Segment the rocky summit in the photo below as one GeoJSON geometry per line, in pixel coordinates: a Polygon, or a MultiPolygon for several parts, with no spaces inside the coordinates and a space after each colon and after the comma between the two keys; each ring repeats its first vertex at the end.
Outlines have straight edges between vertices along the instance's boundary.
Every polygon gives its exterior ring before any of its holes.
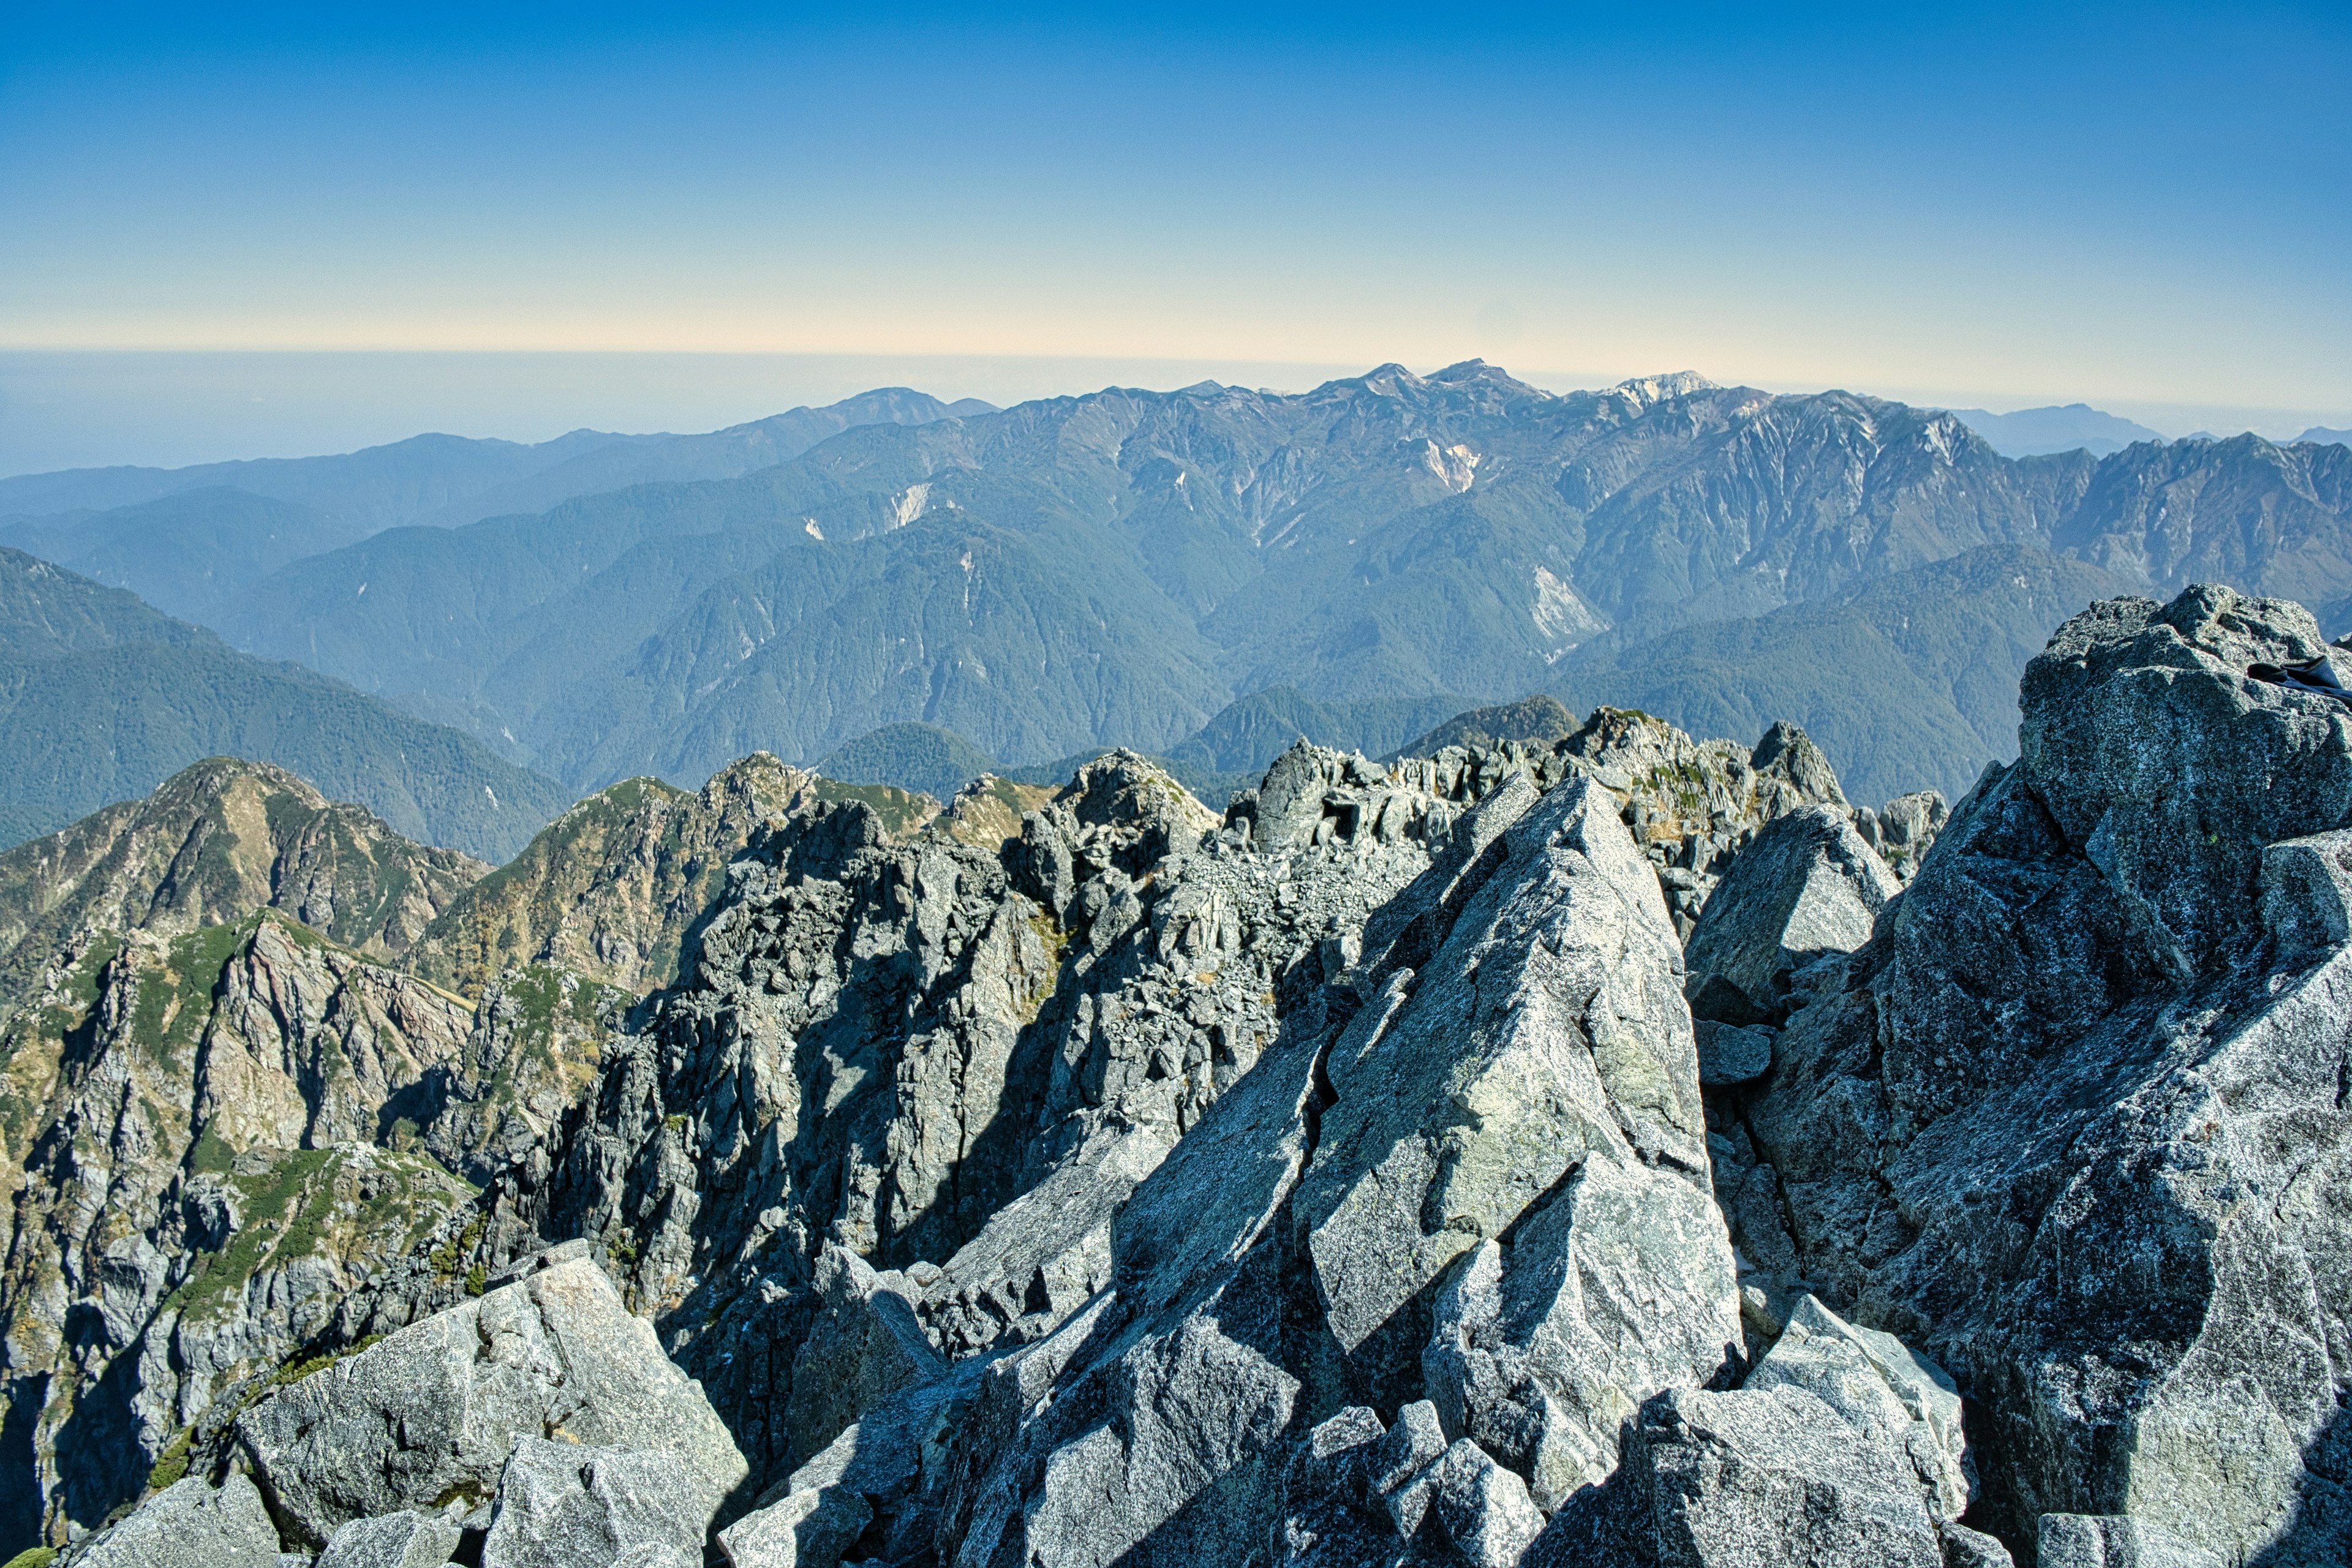
{"type": "Polygon", "coordinates": [[[13,1023],[7,1460],[32,1534],[91,1564],[1104,1568],[1157,1563],[1645,1568],[2324,1564],[2352,1559],[2352,705],[2291,670],[2327,649],[2298,605],[2209,587],[2090,606],[2026,670],[2020,751],[1950,808],[1931,794],[1859,809],[1801,731],[1700,742],[1643,713],[1603,709],[1566,732],[1373,761],[1299,742],[1218,814],[1140,755],[1109,752],[1052,789],[980,780],[928,819],[755,757],[693,797],[635,785],[573,814],[505,872],[402,861],[357,818],[340,839],[295,807],[150,804],[137,855],[43,840],[0,863],[26,889],[39,863],[120,866],[75,900],[23,892],[7,961],[42,987],[13,1023]],[[201,819],[232,868],[275,826],[299,877],[197,881],[145,872],[201,819]],[[334,843],[335,936],[306,925],[324,877],[313,843],[334,843]]]}

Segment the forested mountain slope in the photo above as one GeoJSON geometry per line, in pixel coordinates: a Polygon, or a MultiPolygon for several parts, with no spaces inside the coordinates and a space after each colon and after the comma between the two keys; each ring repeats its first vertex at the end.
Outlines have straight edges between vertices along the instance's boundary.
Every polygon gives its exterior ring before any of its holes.
{"type": "Polygon", "coordinates": [[[317,780],[335,796],[362,801],[409,837],[492,856],[512,853],[564,805],[564,792],[551,782],[505,762],[468,734],[418,720],[309,668],[239,654],[205,629],[167,617],[127,593],[94,583],[15,551],[0,549],[0,846],[51,830],[105,804],[142,796],[177,771],[205,757],[231,754],[276,763],[317,780]]]}

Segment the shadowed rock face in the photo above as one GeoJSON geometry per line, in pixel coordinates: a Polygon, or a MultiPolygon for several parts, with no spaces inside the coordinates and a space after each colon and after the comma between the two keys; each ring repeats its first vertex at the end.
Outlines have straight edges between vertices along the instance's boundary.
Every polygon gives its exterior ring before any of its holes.
{"type": "Polygon", "coordinates": [[[2352,818],[2352,710],[2326,697],[2250,679],[2247,667],[2315,656],[2318,629],[2298,606],[2200,586],[2166,605],[2127,598],[2070,620],[2026,674],[2021,761],[1987,778],[1960,807],[1866,948],[1797,998],[1767,1079],[1727,1106],[1718,1191],[1761,1183],[1777,1203],[1727,1203],[1742,1253],[1801,1275],[1859,1319],[1910,1337],[1951,1367],[1979,1408],[1973,1432],[1990,1517],[2012,1541],[2034,1540],[2040,1515],[2124,1516],[2190,1552],[2280,1563],[2340,1562],[2347,1548],[2343,1323],[2352,1320],[2352,1232],[2340,1204],[2352,1173],[2352,1119],[2343,1091],[2352,1024],[2345,848],[2352,818]]]}
{"type": "Polygon", "coordinates": [[[1735,1026],[1776,1023],[1785,1015],[1795,972],[1835,954],[1849,953],[1869,941],[1880,909],[1900,889],[1898,882],[1843,816],[1830,807],[1811,807],[1771,821],[1738,858],[1688,938],[1686,989],[1695,1013],[1703,1018],[1735,1026]]]}
{"type": "Polygon", "coordinates": [[[377,1148],[386,1102],[463,1053],[473,1010],[392,966],[423,928],[487,868],[465,856],[411,844],[360,807],[330,803],[299,778],[266,765],[218,758],[187,769],[153,792],[0,856],[0,1126],[8,1245],[0,1291],[14,1442],[0,1450],[0,1526],[11,1539],[93,1524],[138,1490],[160,1452],[228,1384],[275,1367],[329,1323],[342,1295],[470,1194],[408,1138],[377,1148]]]}

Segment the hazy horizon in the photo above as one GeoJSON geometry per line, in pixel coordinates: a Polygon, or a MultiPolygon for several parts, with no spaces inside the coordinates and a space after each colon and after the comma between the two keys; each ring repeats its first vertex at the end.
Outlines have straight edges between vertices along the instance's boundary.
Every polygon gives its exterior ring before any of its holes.
{"type": "MultiPolygon", "coordinates": [[[[116,465],[166,468],[247,458],[290,458],[351,451],[431,432],[535,443],[583,427],[636,434],[712,430],[886,385],[907,385],[950,401],[974,396],[1000,405],[1124,384],[1164,391],[1206,380],[1292,393],[1368,371],[1381,360],[1355,364],[1084,357],[710,353],[103,351],[0,352],[0,477],[116,465]]],[[[2161,405],[1951,389],[1862,385],[1843,388],[1919,405],[2006,411],[2053,403],[2088,402],[2175,437],[2200,429],[2289,438],[2312,426],[2352,426],[2352,412],[2161,405]]],[[[1630,376],[1687,369],[1731,382],[1705,364],[1654,364],[1548,372],[1496,361],[1519,378],[1555,393],[1601,386],[1630,376]]],[[[1766,385],[1773,393],[1821,391],[1822,386],[1766,385]]]]}

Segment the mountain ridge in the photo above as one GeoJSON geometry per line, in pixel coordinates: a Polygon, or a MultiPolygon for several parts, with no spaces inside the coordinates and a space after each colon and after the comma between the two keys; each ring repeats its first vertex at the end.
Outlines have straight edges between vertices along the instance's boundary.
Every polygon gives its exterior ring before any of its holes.
{"type": "MultiPolygon", "coordinates": [[[[1166,395],[1117,387],[962,419],[851,426],[783,464],[735,479],[637,487],[449,531],[390,533],[287,567],[222,621],[237,641],[510,731],[537,765],[583,789],[639,772],[688,783],[755,747],[811,762],[888,722],[951,728],[1011,769],[1122,744],[1167,756],[1235,701],[1286,687],[1319,704],[1458,698],[1462,708],[1541,689],[1599,649],[1843,597],[1873,581],[1982,548],[2034,548],[2083,558],[2156,592],[2204,574],[2304,595],[2331,622],[2352,612],[2339,561],[2347,523],[2331,447],[2275,447],[2250,437],[2006,459],[1954,415],[1839,393],[1783,397],[1682,374],[1557,396],[1475,361],[1420,376],[1393,364],[1292,395],[1208,384],[1166,395]],[[2161,489],[2168,510],[2153,544],[2147,496],[2161,489]]],[[[1913,788],[1860,765],[1871,791],[1913,788]]]]}
{"type": "Polygon", "coordinates": [[[212,632],[163,615],[126,591],[104,586],[21,552],[0,547],[0,748],[11,760],[0,782],[0,841],[11,845],[55,829],[109,802],[140,797],[194,761],[224,754],[251,756],[320,780],[335,796],[363,801],[412,838],[446,840],[498,855],[520,847],[563,804],[560,786],[504,761],[468,735],[402,714],[362,692],[298,664],[268,661],[234,650],[212,632]]]}

